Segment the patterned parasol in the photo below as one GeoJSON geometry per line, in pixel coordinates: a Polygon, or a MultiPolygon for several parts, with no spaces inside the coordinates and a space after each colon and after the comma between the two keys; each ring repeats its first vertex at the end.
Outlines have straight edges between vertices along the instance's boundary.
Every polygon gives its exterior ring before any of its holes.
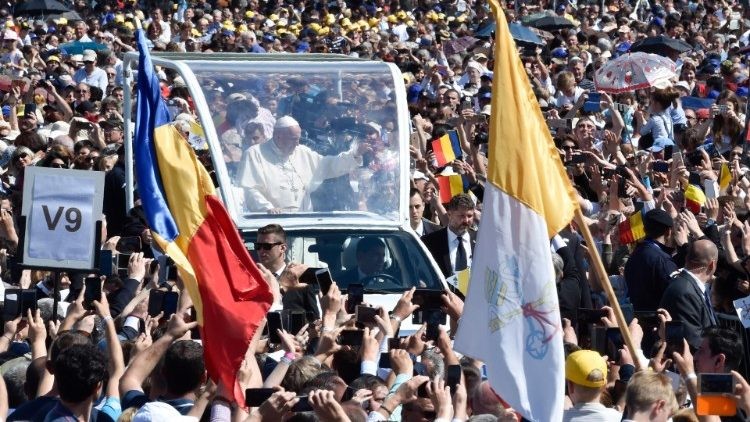
{"type": "Polygon", "coordinates": [[[669,80],[676,76],[676,67],[674,62],[666,57],[640,52],[625,54],[604,64],[596,73],[594,78],[597,90],[609,93],[622,93],[651,87],[664,88],[670,84],[669,80]]]}

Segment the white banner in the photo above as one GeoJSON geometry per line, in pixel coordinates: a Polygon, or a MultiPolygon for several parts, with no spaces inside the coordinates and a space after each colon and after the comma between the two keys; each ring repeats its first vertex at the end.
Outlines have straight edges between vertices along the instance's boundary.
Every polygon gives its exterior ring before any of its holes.
{"type": "Polygon", "coordinates": [[[76,269],[92,269],[100,247],[96,242],[96,222],[101,219],[104,173],[100,172],[29,167],[25,170],[24,185],[23,214],[27,217],[24,245],[23,264],[30,266],[76,269]]]}

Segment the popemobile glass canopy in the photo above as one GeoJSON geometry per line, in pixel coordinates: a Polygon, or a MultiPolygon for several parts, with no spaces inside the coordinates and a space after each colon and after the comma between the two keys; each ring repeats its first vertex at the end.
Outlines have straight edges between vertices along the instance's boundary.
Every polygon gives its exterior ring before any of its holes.
{"type": "MultiPolygon", "coordinates": [[[[250,229],[276,222],[288,227],[316,224],[391,226],[402,226],[408,223],[406,192],[408,188],[410,127],[402,76],[397,67],[389,63],[353,59],[345,56],[304,54],[201,54],[159,53],[151,56],[162,75],[179,76],[170,90],[168,104],[173,120],[187,122],[179,126],[213,176],[221,196],[239,228],[250,229]],[[184,112],[189,108],[198,116],[192,123],[184,112]]],[[[125,57],[126,81],[136,81],[138,54],[129,52],[125,57]]],[[[126,116],[126,139],[132,139],[134,116],[126,116]]],[[[133,185],[132,170],[128,168],[129,186],[133,185]]],[[[128,207],[133,206],[132,192],[128,192],[128,207]]],[[[125,103],[125,110],[134,110],[134,104],[125,103]]],[[[129,143],[125,154],[132,152],[129,143]]]]}

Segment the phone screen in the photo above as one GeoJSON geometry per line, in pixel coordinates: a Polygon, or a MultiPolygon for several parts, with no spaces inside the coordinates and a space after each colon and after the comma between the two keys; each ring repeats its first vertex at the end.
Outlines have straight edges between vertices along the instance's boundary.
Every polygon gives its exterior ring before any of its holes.
{"type": "Polygon", "coordinates": [[[363,305],[356,306],[356,321],[363,324],[376,324],[375,316],[378,314],[378,308],[375,308],[363,305]]]}
{"type": "Polygon", "coordinates": [[[131,254],[121,253],[117,255],[117,273],[120,278],[126,278],[128,275],[128,266],[131,254]]]}
{"type": "Polygon", "coordinates": [[[4,297],[3,318],[5,322],[12,320],[20,316],[21,310],[20,303],[20,299],[21,289],[6,289],[4,297]]]}
{"type": "Polygon", "coordinates": [[[327,294],[333,282],[330,272],[328,268],[323,268],[325,269],[320,269],[315,272],[315,276],[317,283],[320,287],[322,295],[326,295],[327,294]]]}
{"type": "Polygon", "coordinates": [[[119,239],[116,246],[116,250],[122,253],[129,253],[140,252],[142,247],[141,240],[140,236],[126,236],[119,239]]]}
{"type": "Polygon", "coordinates": [[[305,396],[298,396],[299,400],[292,408],[291,411],[294,412],[308,412],[313,411],[312,407],[309,403],[309,399],[307,395],[303,395],[305,396]]]}
{"type": "Polygon", "coordinates": [[[305,312],[301,311],[292,311],[289,315],[289,323],[287,326],[287,331],[293,335],[297,335],[297,334],[307,323],[307,316],[305,312]]]}
{"type": "Polygon", "coordinates": [[[390,369],[391,365],[389,353],[381,353],[379,360],[378,367],[381,368],[385,368],[390,369]]]}
{"type": "Polygon", "coordinates": [[[341,345],[356,346],[362,346],[363,335],[365,333],[361,330],[343,330],[340,334],[339,342],[341,345]]]}
{"type": "Polygon", "coordinates": [[[164,296],[165,292],[161,290],[154,289],[150,291],[149,295],[148,310],[148,314],[153,317],[157,316],[162,310],[164,296]]]}
{"type": "Polygon", "coordinates": [[[258,407],[269,398],[276,390],[272,388],[249,388],[245,390],[246,398],[246,405],[249,407],[258,407]]]}
{"type": "Polygon", "coordinates": [[[89,310],[93,309],[92,301],[101,301],[102,287],[102,283],[101,279],[97,275],[92,277],[86,277],[85,281],[84,306],[85,309],[89,310]]]}
{"type": "Polygon", "coordinates": [[[162,309],[164,313],[164,318],[169,318],[177,312],[179,296],[178,292],[167,291],[169,292],[165,292],[162,301],[162,309]]]}
{"type": "Polygon", "coordinates": [[[347,293],[346,312],[350,314],[354,313],[357,306],[363,302],[364,289],[363,285],[359,284],[349,284],[347,289],[347,293]]]}
{"type": "Polygon", "coordinates": [[[443,305],[442,299],[442,295],[446,293],[442,290],[426,289],[416,289],[413,296],[412,303],[420,306],[420,310],[424,311],[430,309],[440,309],[443,305]]]}
{"type": "Polygon", "coordinates": [[[22,317],[26,317],[28,309],[35,313],[37,307],[37,293],[36,289],[26,289],[21,291],[21,303],[22,305],[21,312],[22,317]]]}
{"type": "Polygon", "coordinates": [[[283,329],[282,325],[281,312],[269,312],[267,315],[267,319],[269,334],[269,341],[273,344],[281,344],[281,339],[277,332],[277,330],[283,329]]]}
{"type": "Polygon", "coordinates": [[[113,255],[111,250],[101,250],[100,253],[99,266],[100,274],[102,275],[109,276],[113,274],[113,255]]]}
{"type": "Polygon", "coordinates": [[[450,388],[451,394],[455,393],[456,386],[460,383],[462,372],[461,365],[449,365],[446,369],[446,382],[450,388]]]}

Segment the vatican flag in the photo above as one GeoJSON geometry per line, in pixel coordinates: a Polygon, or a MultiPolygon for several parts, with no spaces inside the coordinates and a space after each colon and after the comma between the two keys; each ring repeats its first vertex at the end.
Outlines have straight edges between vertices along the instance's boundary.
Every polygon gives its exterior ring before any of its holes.
{"type": "Polygon", "coordinates": [[[487,184],[485,188],[483,211],[472,266],[467,298],[455,341],[455,348],[462,353],[485,362],[489,381],[495,392],[529,421],[558,421],[562,419],[564,392],[564,359],[562,333],[549,239],[567,225],[573,217],[576,205],[574,193],[530,85],[501,7],[496,0],[489,0],[497,22],[487,184]]]}

